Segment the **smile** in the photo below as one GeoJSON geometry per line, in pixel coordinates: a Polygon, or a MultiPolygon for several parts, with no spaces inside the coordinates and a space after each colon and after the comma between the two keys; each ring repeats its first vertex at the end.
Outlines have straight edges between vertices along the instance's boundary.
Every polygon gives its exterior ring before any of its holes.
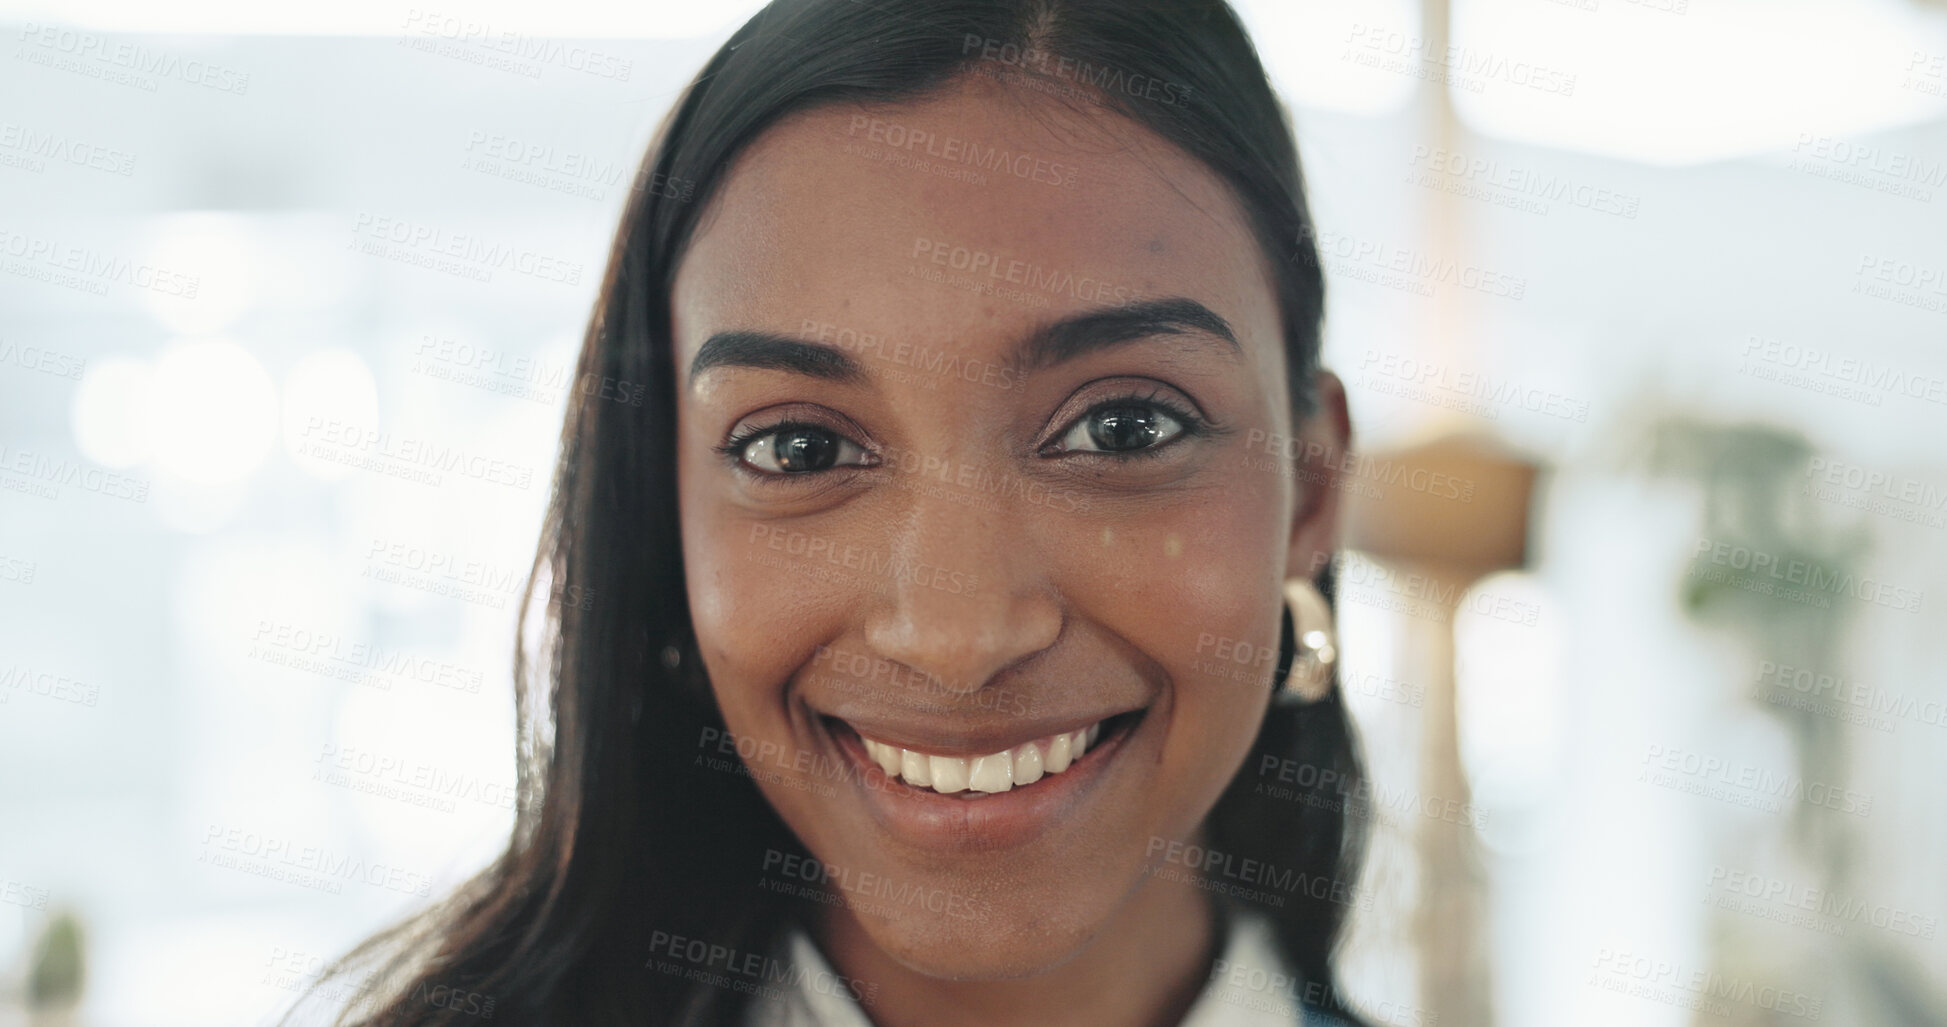
{"type": "Polygon", "coordinates": [[[814,715],[828,744],[857,771],[851,791],[874,821],[895,840],[934,851],[992,851],[1028,845],[1052,832],[1068,831],[1106,813],[1092,800],[1111,793],[1127,800],[1132,790],[1145,788],[1143,773],[1155,763],[1159,732],[1147,730],[1149,706],[1085,720],[1079,717],[1027,725],[943,728],[937,723],[883,720],[863,710],[859,721],[829,714],[814,715]],[[1131,747],[1144,755],[1124,760],[1131,747]]]}
{"type": "Polygon", "coordinates": [[[1099,721],[1087,727],[1041,737],[993,754],[968,758],[928,754],[859,735],[868,754],[890,778],[896,778],[913,787],[929,789],[942,794],[953,794],[968,790],[984,793],[1003,793],[1015,787],[1031,785],[1048,775],[1063,773],[1098,740],[1105,722],[1099,721]]]}

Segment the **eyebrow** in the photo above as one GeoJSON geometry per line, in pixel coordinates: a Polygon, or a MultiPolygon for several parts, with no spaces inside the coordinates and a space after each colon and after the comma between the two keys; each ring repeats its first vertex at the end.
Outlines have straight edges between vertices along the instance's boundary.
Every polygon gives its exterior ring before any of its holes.
{"type": "MultiPolygon", "coordinates": [[[[1200,302],[1179,297],[1094,309],[1036,328],[1016,348],[1015,361],[1025,374],[1097,352],[1151,338],[1199,333],[1222,341],[1232,355],[1241,355],[1241,348],[1228,322],[1200,302]]],[[[849,354],[833,346],[769,332],[738,330],[712,334],[703,344],[692,361],[688,378],[692,387],[704,372],[721,366],[780,370],[849,385],[866,379],[864,367],[849,354]]]]}
{"type": "Polygon", "coordinates": [[[1201,333],[1225,342],[1231,355],[1241,355],[1241,348],[1228,322],[1201,303],[1185,298],[1169,298],[1145,302],[1101,308],[1057,321],[1036,330],[1023,341],[1017,351],[1017,361],[1023,372],[1033,372],[1092,353],[1149,338],[1201,333]]]}
{"type": "Polygon", "coordinates": [[[817,378],[844,383],[858,382],[866,378],[863,366],[838,348],[773,333],[739,330],[713,334],[700,348],[691,365],[689,379],[692,386],[703,373],[717,367],[741,367],[782,370],[817,378]]]}

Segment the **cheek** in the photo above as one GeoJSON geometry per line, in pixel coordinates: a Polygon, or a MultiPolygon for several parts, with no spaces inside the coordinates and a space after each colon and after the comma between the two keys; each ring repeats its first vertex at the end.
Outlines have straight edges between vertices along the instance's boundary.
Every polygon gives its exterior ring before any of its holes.
{"type": "Polygon", "coordinates": [[[1135,512],[1123,523],[1098,526],[1093,538],[1073,540],[1073,563],[1063,571],[1065,580],[1081,585],[1074,602],[1137,650],[1170,682],[1170,711],[1164,758],[1171,771],[1167,778],[1213,801],[1245,755],[1259,725],[1276,669],[1286,525],[1282,495],[1274,490],[1214,488],[1168,506],[1135,512]]]}
{"type": "Polygon", "coordinates": [[[1166,664],[1176,684],[1182,711],[1181,734],[1174,740],[1199,751],[1192,757],[1211,766],[1225,782],[1255,735],[1275,675],[1279,639],[1285,526],[1272,501],[1214,506],[1198,519],[1185,540],[1183,556],[1171,561],[1170,575],[1180,581],[1180,615],[1168,626],[1169,651],[1155,655],[1166,664]]]}
{"type": "Polygon", "coordinates": [[[732,730],[757,728],[756,719],[782,718],[784,684],[795,670],[813,660],[819,644],[831,636],[818,616],[835,605],[829,590],[808,576],[789,572],[804,561],[790,549],[804,549],[803,535],[742,516],[719,498],[714,486],[694,467],[678,468],[682,491],[681,522],[687,589],[694,630],[714,692],[732,730]]]}

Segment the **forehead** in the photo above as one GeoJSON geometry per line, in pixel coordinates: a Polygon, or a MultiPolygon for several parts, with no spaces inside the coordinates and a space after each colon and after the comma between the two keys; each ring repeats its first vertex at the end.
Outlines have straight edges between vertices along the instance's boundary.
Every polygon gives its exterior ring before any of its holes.
{"type": "Polygon", "coordinates": [[[702,219],[677,277],[674,299],[679,376],[708,333],[735,328],[806,334],[821,325],[963,348],[1008,345],[1030,328],[1076,312],[1145,299],[1183,296],[1204,303],[1262,348],[1281,337],[1263,256],[1230,191],[1204,166],[1135,123],[1105,112],[1087,112],[971,77],[915,103],[824,107],[783,120],[747,148],[702,219]]]}

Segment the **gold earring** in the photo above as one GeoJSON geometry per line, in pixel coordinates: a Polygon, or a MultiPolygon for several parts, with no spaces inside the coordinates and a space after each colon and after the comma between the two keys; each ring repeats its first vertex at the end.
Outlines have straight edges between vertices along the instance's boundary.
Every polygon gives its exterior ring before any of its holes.
{"type": "Polygon", "coordinates": [[[1323,595],[1309,579],[1294,578],[1286,581],[1284,588],[1287,606],[1292,620],[1296,651],[1282,689],[1285,694],[1307,703],[1324,698],[1330,689],[1338,654],[1336,633],[1332,613],[1323,595]]]}

